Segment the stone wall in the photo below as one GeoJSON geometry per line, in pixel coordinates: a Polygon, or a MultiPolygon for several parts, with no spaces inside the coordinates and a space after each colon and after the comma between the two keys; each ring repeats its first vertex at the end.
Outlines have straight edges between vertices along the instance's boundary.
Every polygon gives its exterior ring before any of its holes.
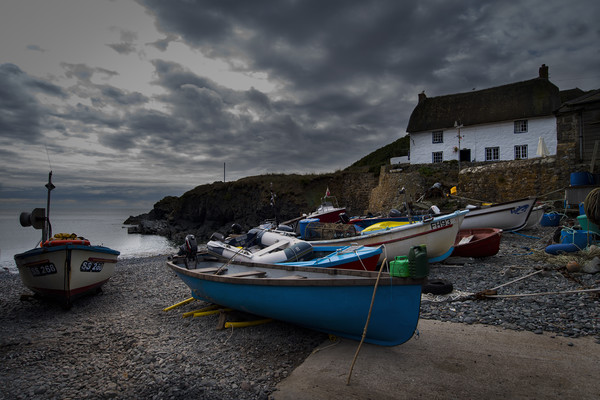
{"type": "Polygon", "coordinates": [[[458,194],[465,197],[490,202],[502,202],[532,196],[548,199],[559,199],[564,197],[564,187],[568,185],[570,172],[558,167],[561,163],[553,156],[540,158],[503,162],[474,166],[463,169],[459,175],[458,194]]]}
{"type": "MultiPolygon", "coordinates": [[[[456,186],[459,198],[489,202],[503,202],[531,196],[547,201],[564,199],[565,193],[564,189],[570,185],[570,172],[585,171],[586,165],[570,163],[570,159],[563,151],[562,156],[557,156],[490,163],[464,163],[459,175],[456,162],[413,166],[382,167],[378,185],[371,192],[368,209],[371,213],[385,213],[392,208],[401,208],[403,201],[414,202],[423,197],[435,183],[440,183],[447,194],[452,186],[456,186]],[[406,190],[406,195],[398,193],[403,186],[406,190]]],[[[439,198],[424,203],[431,203],[441,206],[445,199],[439,198]]]]}

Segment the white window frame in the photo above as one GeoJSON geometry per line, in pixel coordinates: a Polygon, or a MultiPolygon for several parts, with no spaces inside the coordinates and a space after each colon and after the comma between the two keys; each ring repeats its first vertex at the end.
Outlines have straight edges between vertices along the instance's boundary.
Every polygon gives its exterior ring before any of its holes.
{"type": "Polygon", "coordinates": [[[486,147],[485,150],[485,161],[499,161],[500,157],[499,156],[500,152],[500,148],[498,147],[486,147]]]}
{"type": "Polygon", "coordinates": [[[515,160],[520,159],[527,159],[528,157],[528,145],[524,144],[526,145],[515,145],[514,148],[514,156],[515,160]]]}
{"type": "Polygon", "coordinates": [[[432,131],[432,143],[434,144],[443,143],[443,130],[440,130],[436,131],[432,131]]]}
{"type": "Polygon", "coordinates": [[[432,152],[432,163],[439,163],[443,162],[443,152],[441,151],[437,152],[432,152]]]}
{"type": "Polygon", "coordinates": [[[528,120],[515,120],[514,123],[514,133],[516,134],[523,133],[527,133],[528,131],[528,120]]]}

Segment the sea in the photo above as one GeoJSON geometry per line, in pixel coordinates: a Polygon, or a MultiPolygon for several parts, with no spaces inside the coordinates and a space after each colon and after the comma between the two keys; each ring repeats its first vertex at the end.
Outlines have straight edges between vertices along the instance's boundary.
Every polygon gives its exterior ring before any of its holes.
{"type": "MultiPolygon", "coordinates": [[[[120,251],[119,259],[133,258],[167,254],[171,254],[177,251],[177,246],[164,237],[153,235],[127,234],[127,226],[122,223],[130,216],[144,213],[138,210],[118,208],[118,209],[82,210],[69,210],[51,209],[50,221],[52,226],[52,233],[74,233],[87,239],[94,245],[101,245],[120,251]]],[[[14,260],[14,255],[31,249],[39,243],[42,237],[42,230],[38,230],[31,227],[21,227],[19,217],[22,210],[7,209],[0,211],[0,269],[14,273],[18,273],[14,260]]]]}

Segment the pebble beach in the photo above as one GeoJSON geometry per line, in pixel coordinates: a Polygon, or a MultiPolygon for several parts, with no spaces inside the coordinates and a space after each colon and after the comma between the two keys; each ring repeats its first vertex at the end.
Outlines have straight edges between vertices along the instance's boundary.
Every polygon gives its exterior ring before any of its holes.
{"type": "MultiPolygon", "coordinates": [[[[183,318],[183,313],[204,307],[206,303],[195,301],[167,311],[163,310],[190,297],[190,290],[166,266],[167,255],[120,260],[114,275],[99,294],[78,299],[70,310],[65,310],[58,305],[31,297],[17,274],[0,271],[0,399],[97,399],[120,398],[170,399],[187,398],[222,399],[269,399],[277,386],[321,344],[329,339],[327,335],[277,321],[244,328],[218,329],[219,315],[183,318]]],[[[600,273],[571,272],[547,259],[532,258],[534,251],[545,248],[556,228],[540,228],[520,234],[504,232],[499,255],[482,259],[450,259],[445,262],[430,265],[430,279],[442,279],[452,283],[455,291],[445,296],[423,295],[421,319],[492,325],[505,329],[568,337],[593,336],[600,352],[600,295],[582,290],[600,287],[600,273]],[[498,287],[496,297],[478,298],[474,294],[498,287]]]]}

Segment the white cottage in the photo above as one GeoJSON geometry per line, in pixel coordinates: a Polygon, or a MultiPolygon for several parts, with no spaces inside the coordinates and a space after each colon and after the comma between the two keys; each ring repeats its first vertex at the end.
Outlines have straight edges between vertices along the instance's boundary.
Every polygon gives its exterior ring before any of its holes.
{"type": "Polygon", "coordinates": [[[542,64],[538,78],[483,90],[429,98],[423,93],[419,94],[419,101],[411,115],[407,129],[410,136],[410,164],[425,164],[454,160],[470,162],[524,159],[547,155],[555,155],[557,148],[557,124],[554,112],[561,106],[560,90],[548,80],[548,67],[542,64]]]}

